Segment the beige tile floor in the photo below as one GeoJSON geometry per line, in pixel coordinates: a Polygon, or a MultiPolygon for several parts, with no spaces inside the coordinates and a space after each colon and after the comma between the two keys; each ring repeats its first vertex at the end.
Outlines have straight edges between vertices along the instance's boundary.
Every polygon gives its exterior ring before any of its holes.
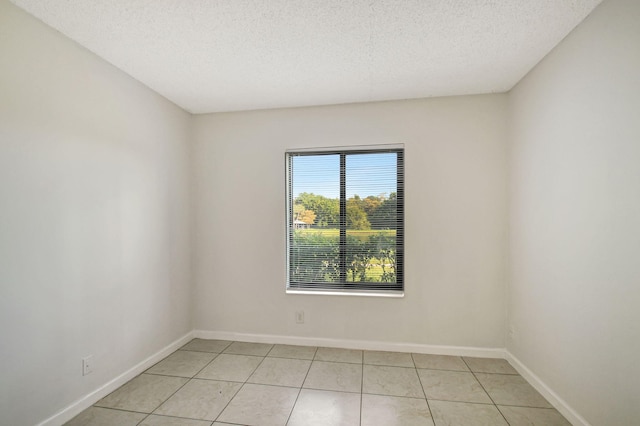
{"type": "Polygon", "coordinates": [[[567,421],[504,360],[493,359],[308,347],[195,339],[104,398],[66,424],[70,426],[84,425],[95,426],[117,425],[174,426],[251,425],[326,426],[339,425],[352,426],[477,425],[570,425],[567,421]]]}

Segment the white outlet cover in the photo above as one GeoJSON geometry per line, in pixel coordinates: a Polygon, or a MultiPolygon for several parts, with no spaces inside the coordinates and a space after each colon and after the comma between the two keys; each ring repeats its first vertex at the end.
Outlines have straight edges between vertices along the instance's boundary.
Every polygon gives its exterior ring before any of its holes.
{"type": "Polygon", "coordinates": [[[93,359],[94,359],[93,355],[90,355],[82,359],[82,372],[83,376],[85,376],[92,373],[93,369],[93,359]]]}

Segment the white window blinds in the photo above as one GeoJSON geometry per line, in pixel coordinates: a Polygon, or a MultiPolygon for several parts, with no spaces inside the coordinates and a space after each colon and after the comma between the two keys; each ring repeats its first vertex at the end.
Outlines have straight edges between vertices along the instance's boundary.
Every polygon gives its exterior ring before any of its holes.
{"type": "Polygon", "coordinates": [[[287,152],[287,186],[288,288],[310,290],[403,291],[404,193],[404,161],[403,150],[398,148],[377,149],[287,152]]]}

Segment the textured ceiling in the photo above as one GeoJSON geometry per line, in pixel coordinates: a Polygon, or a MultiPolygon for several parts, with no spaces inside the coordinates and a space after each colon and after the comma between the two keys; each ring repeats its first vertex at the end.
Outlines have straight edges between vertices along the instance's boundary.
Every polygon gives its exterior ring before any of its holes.
{"type": "Polygon", "coordinates": [[[504,92],[510,89],[599,4],[601,0],[46,0],[11,0],[19,6],[190,112],[197,113],[486,93],[504,92]]]}

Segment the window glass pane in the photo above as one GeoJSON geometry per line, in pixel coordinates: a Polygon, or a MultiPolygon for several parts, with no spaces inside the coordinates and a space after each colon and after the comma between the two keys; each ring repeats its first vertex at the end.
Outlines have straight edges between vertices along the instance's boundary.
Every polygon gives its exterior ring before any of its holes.
{"type": "Polygon", "coordinates": [[[311,194],[324,197],[330,199],[338,199],[340,192],[340,156],[335,154],[325,155],[304,155],[291,157],[292,179],[292,195],[295,200],[303,194],[311,194]]]}
{"type": "Polygon", "coordinates": [[[396,232],[397,161],[397,153],[367,153],[346,155],[345,183],[347,200],[346,209],[347,219],[346,256],[347,282],[396,283],[395,264],[396,232]]]}
{"type": "Polygon", "coordinates": [[[339,229],[340,155],[331,155],[310,155],[292,156],[290,160],[291,174],[291,204],[292,208],[290,228],[292,232],[290,262],[290,282],[318,283],[338,281],[339,229]]]}

